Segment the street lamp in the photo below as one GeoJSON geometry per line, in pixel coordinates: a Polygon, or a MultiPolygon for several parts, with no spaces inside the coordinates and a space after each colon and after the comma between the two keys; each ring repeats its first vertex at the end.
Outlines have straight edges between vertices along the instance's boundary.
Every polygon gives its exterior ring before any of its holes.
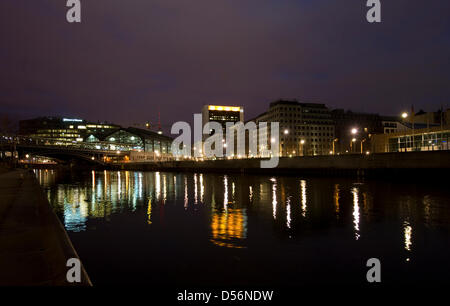
{"type": "Polygon", "coordinates": [[[363,144],[366,140],[366,138],[365,138],[361,140],[361,154],[363,154],[363,144]]]}
{"type": "MultiPolygon", "coordinates": [[[[407,139],[406,135],[407,133],[406,128],[404,131],[405,135],[404,133],[405,147],[405,153],[407,150],[407,139]]],[[[403,112],[401,115],[401,116],[403,119],[404,120],[409,116],[408,112],[403,112]]],[[[413,124],[413,132],[414,130],[414,122],[413,124]]]]}
{"type": "Polygon", "coordinates": [[[303,139],[301,139],[300,144],[301,144],[301,148],[302,156],[304,156],[304,149],[303,145],[305,144],[305,140],[303,139]]]}
{"type": "Polygon", "coordinates": [[[335,138],[332,143],[333,147],[333,156],[335,153],[335,142],[339,141],[338,140],[338,138],[335,138]]]}
{"type": "Polygon", "coordinates": [[[353,153],[353,142],[357,141],[356,140],[356,138],[354,136],[358,133],[358,129],[356,128],[352,128],[351,131],[351,135],[353,135],[353,138],[351,139],[350,146],[350,152],[353,153]]]}
{"type": "Polygon", "coordinates": [[[353,153],[353,143],[356,142],[356,138],[352,138],[350,144],[350,152],[353,153]]]}

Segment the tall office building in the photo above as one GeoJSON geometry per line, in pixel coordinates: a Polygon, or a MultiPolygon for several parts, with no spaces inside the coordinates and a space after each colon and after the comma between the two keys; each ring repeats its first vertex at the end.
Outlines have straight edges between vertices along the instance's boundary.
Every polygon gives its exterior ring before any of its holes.
{"type": "Polygon", "coordinates": [[[308,103],[302,103],[295,101],[278,100],[274,102],[270,103],[269,110],[252,120],[258,124],[260,122],[279,122],[280,134],[280,146],[279,150],[281,156],[325,155],[332,153],[332,148],[334,136],[334,123],[331,117],[330,111],[324,104],[308,103]]]}
{"type": "MultiPolygon", "coordinates": [[[[244,121],[244,111],[243,107],[239,106],[230,106],[208,105],[204,105],[202,109],[202,128],[209,122],[218,122],[222,127],[223,138],[225,141],[226,135],[226,123],[228,122],[235,123],[244,121]]],[[[202,141],[205,141],[212,133],[212,132],[208,135],[203,133],[203,137],[202,141]]],[[[199,144],[194,144],[194,150],[201,147],[199,144]]]]}
{"type": "Polygon", "coordinates": [[[225,132],[226,123],[231,122],[235,123],[241,121],[243,122],[244,118],[244,111],[243,107],[237,106],[225,106],[209,105],[205,105],[202,110],[202,121],[203,127],[207,123],[212,121],[217,122],[221,124],[225,132]]]}
{"type": "MultiPolygon", "coordinates": [[[[235,123],[240,121],[243,122],[244,118],[244,111],[243,107],[237,106],[225,106],[209,105],[205,105],[202,110],[202,126],[209,122],[217,122],[222,125],[223,130],[223,134],[225,138],[226,132],[226,123],[229,122],[235,123]]],[[[208,135],[204,135],[203,139],[207,139],[208,135]]]]}

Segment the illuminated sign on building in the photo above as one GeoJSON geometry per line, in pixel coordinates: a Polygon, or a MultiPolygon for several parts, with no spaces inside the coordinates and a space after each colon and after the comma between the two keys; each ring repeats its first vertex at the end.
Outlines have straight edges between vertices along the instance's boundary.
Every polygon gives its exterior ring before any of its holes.
{"type": "Polygon", "coordinates": [[[75,119],[63,118],[63,121],[66,122],[81,122],[84,120],[80,119],[75,119]]]}

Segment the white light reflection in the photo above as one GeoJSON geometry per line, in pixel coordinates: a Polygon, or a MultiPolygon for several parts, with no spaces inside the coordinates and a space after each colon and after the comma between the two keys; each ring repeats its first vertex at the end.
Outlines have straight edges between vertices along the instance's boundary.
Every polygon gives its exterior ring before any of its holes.
{"type": "Polygon", "coordinates": [[[232,200],[234,200],[235,196],[235,184],[236,183],[232,182],[232,200]]]}
{"type": "Polygon", "coordinates": [[[286,206],[286,224],[289,229],[291,228],[291,210],[290,199],[290,195],[287,199],[286,206]]]}
{"type": "Polygon", "coordinates": [[[164,173],[163,176],[163,203],[164,205],[167,199],[167,177],[164,173]]]}
{"type": "Polygon", "coordinates": [[[92,179],[92,184],[91,201],[91,209],[94,210],[95,210],[96,200],[96,183],[95,172],[93,169],[91,173],[92,179]]]}
{"type": "Polygon", "coordinates": [[[307,201],[306,186],[306,182],[305,180],[301,180],[300,183],[301,188],[301,192],[302,214],[303,217],[306,217],[307,207],[307,201]]]}
{"type": "Polygon", "coordinates": [[[118,188],[117,186],[118,190],[118,196],[120,200],[121,194],[121,178],[120,171],[118,171],[118,188]]]}
{"type": "Polygon", "coordinates": [[[253,198],[253,193],[252,186],[249,186],[249,201],[252,202],[253,198]]]}
{"type": "Polygon", "coordinates": [[[161,179],[160,172],[156,172],[155,175],[155,187],[156,197],[157,201],[159,201],[161,196],[161,179]]]}
{"type": "MultiPolygon", "coordinates": [[[[404,248],[409,252],[411,251],[412,241],[412,228],[408,222],[406,220],[404,223],[404,248]]],[[[405,260],[409,261],[409,257],[405,260]]]]}
{"type": "Polygon", "coordinates": [[[184,191],[184,207],[187,211],[188,203],[188,189],[187,178],[185,175],[184,180],[184,188],[185,186],[184,191]]]}
{"type": "Polygon", "coordinates": [[[94,194],[95,191],[95,172],[93,169],[91,173],[92,179],[92,190],[94,194]]]}
{"type": "Polygon", "coordinates": [[[203,174],[200,174],[200,202],[203,203],[204,201],[204,189],[203,174]]]}
{"type": "Polygon", "coordinates": [[[194,204],[197,205],[198,203],[198,194],[197,189],[198,191],[197,177],[197,173],[195,173],[194,176],[194,204]]]}
{"type": "Polygon", "coordinates": [[[272,198],[273,214],[273,218],[276,219],[277,205],[277,187],[276,180],[277,179],[273,178],[271,180],[273,184],[272,187],[272,198]]]}
{"type": "Polygon", "coordinates": [[[138,194],[141,199],[143,195],[143,175],[142,173],[138,173],[138,191],[139,189],[138,194]]]}
{"type": "Polygon", "coordinates": [[[360,230],[359,226],[360,220],[359,203],[359,199],[358,192],[359,191],[357,187],[353,187],[351,193],[352,191],[353,197],[353,214],[354,222],[353,220],[354,225],[355,235],[355,239],[358,240],[360,236],[359,231],[360,230]]]}
{"type": "Polygon", "coordinates": [[[107,188],[108,184],[107,179],[107,172],[108,171],[104,170],[104,192],[106,196],[107,192],[107,188]]]}
{"type": "Polygon", "coordinates": [[[128,196],[129,194],[129,171],[125,171],[125,195],[128,199],[129,200],[128,196]]]}
{"type": "Polygon", "coordinates": [[[224,209],[227,210],[228,208],[228,179],[226,175],[224,177],[224,209]]]}

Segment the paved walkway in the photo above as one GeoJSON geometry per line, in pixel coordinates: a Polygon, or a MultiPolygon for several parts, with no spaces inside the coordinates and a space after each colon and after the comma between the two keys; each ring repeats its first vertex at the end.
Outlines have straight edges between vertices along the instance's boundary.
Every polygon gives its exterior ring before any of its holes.
{"type": "MultiPolygon", "coordinates": [[[[79,258],[70,241],[65,230],[50,206],[47,199],[32,172],[25,170],[15,170],[0,174],[0,286],[33,286],[38,285],[49,286],[58,285],[56,286],[73,285],[66,281],[66,274],[69,268],[65,266],[68,258],[79,258]]],[[[87,286],[92,285],[83,267],[81,285],[87,286]]]]}

